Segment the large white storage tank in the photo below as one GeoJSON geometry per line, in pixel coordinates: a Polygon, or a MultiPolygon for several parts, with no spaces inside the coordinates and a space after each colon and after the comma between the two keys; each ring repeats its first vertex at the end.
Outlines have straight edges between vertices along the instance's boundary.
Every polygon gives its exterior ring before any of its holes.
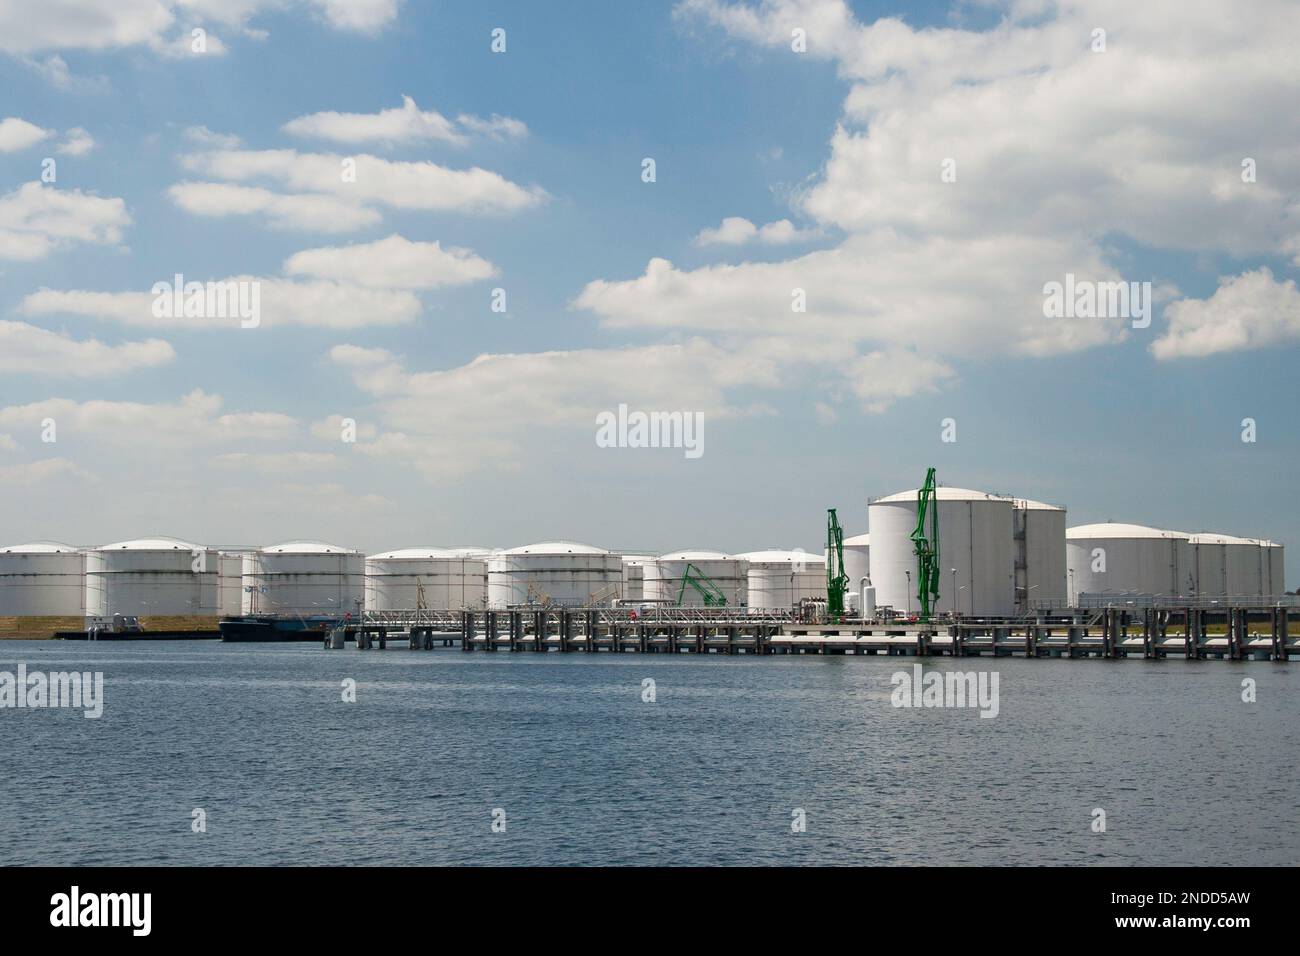
{"type": "Polygon", "coordinates": [[[1192,578],[1195,583],[1194,593],[1198,596],[1214,599],[1227,595],[1226,562],[1224,536],[1210,533],[1190,534],[1188,538],[1192,564],[1192,578]]]}
{"type": "Polygon", "coordinates": [[[765,550],[734,555],[748,563],[747,578],[748,607],[758,610],[788,610],[797,606],[802,599],[827,598],[826,564],[824,558],[801,551],[765,550]]]}
{"type": "Polygon", "coordinates": [[[1066,536],[1067,512],[1063,507],[1027,499],[1012,499],[1015,552],[1015,596],[1017,611],[1024,614],[1039,606],[1062,607],[1067,604],[1066,536]]]}
{"type": "Polygon", "coordinates": [[[77,548],[53,542],[33,542],[0,549],[0,616],[36,617],[41,616],[82,616],[84,612],[84,554],[77,548]]]}
{"type": "Polygon", "coordinates": [[[645,597],[644,584],[645,566],[656,559],[651,555],[622,555],[623,587],[623,601],[628,602],[642,601],[645,597]]]}
{"type": "Polygon", "coordinates": [[[573,542],[551,541],[495,552],[487,558],[488,606],[499,609],[512,605],[535,604],[566,605],[607,604],[622,597],[623,583],[623,563],[620,556],[603,549],[573,542]]]}
{"type": "Polygon", "coordinates": [[[419,596],[422,588],[425,608],[436,610],[482,609],[486,602],[486,561],[481,558],[463,557],[449,550],[434,548],[416,548],[391,551],[367,557],[365,561],[365,608],[374,611],[398,611],[415,610],[419,605],[419,596]]]}
{"type": "MultiPolygon", "coordinates": [[[[940,486],[936,491],[939,519],[940,597],[934,609],[937,614],[957,611],[964,616],[1009,616],[1015,612],[1014,588],[1015,554],[1013,507],[1010,499],[972,490],[940,486]]],[[[898,612],[918,611],[916,559],[911,538],[917,519],[917,489],[869,501],[870,551],[870,575],[878,604],[891,606],[898,612]]]]}
{"type": "Polygon", "coordinates": [[[1192,548],[1187,534],[1125,523],[1100,523],[1067,528],[1067,572],[1073,571],[1074,594],[1113,595],[1155,594],[1175,596],[1190,596],[1196,587],[1192,548]]]}
{"type": "Polygon", "coordinates": [[[109,618],[117,614],[142,617],[175,616],[220,617],[222,604],[220,552],[213,549],[177,539],[158,537],[113,543],[88,551],[85,557],[85,614],[89,617],[109,618]]]}
{"type": "MultiPolygon", "coordinates": [[[[870,535],[866,533],[845,538],[843,542],[843,557],[845,572],[849,578],[849,592],[855,592],[861,587],[861,578],[870,576],[870,535]]],[[[823,562],[829,561],[829,552],[823,548],[823,562]]]]}
{"type": "Polygon", "coordinates": [[[689,585],[682,591],[682,579],[688,568],[693,565],[692,576],[702,575],[712,581],[725,597],[728,607],[740,607],[748,604],[748,563],[740,558],[709,550],[682,550],[661,555],[644,568],[644,592],[646,600],[670,606],[676,605],[680,596],[682,606],[697,607],[705,605],[704,596],[697,590],[689,585]]]}
{"type": "Polygon", "coordinates": [[[1284,562],[1284,546],[1270,540],[1264,539],[1259,542],[1262,553],[1262,559],[1267,570],[1266,579],[1268,583],[1267,596],[1279,596],[1286,593],[1284,562]]]}
{"type": "Polygon", "coordinates": [[[218,557],[220,576],[220,612],[223,617],[234,617],[240,615],[243,604],[243,552],[222,551],[218,557]]]}
{"type": "Polygon", "coordinates": [[[350,614],[355,617],[364,600],[365,592],[364,556],[361,552],[319,542],[296,541],[270,546],[243,556],[243,612],[282,615],[350,614]]]}

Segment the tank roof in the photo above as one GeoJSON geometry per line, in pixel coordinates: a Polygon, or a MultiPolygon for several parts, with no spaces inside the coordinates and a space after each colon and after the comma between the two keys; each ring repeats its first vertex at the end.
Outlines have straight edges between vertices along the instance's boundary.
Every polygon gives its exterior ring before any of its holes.
{"type": "Polygon", "coordinates": [[[672,561],[694,561],[698,560],[705,561],[730,560],[730,556],[720,552],[708,550],[697,550],[687,549],[660,555],[657,560],[672,561]]]}
{"type": "Polygon", "coordinates": [[[56,542],[40,541],[38,542],[30,542],[23,544],[0,548],[0,553],[37,554],[60,553],[75,553],[80,550],[76,547],[56,542]]]}
{"type": "Polygon", "coordinates": [[[843,544],[848,545],[870,545],[870,533],[864,533],[844,539],[843,544]]]}
{"type": "Polygon", "coordinates": [[[129,540],[100,546],[97,550],[102,551],[114,550],[151,551],[185,550],[187,551],[202,550],[202,546],[179,539],[162,537],[129,540]]]}
{"type": "Polygon", "coordinates": [[[1181,532],[1164,530],[1141,525],[1112,522],[1105,522],[1071,527],[1066,530],[1066,539],[1142,538],[1147,539],[1188,539],[1188,535],[1181,532]]]}
{"type": "Polygon", "coordinates": [[[368,560],[405,560],[428,559],[452,559],[465,557],[455,551],[434,547],[436,548],[412,548],[395,550],[368,556],[368,560]]]}
{"type": "MultiPolygon", "coordinates": [[[[958,501],[971,500],[998,501],[1011,500],[1004,496],[968,489],[944,486],[938,486],[935,490],[937,500],[944,501],[958,501]]],[[[911,489],[875,499],[869,503],[888,503],[906,501],[915,501],[920,489],[911,489]]]]}
{"type": "Polygon", "coordinates": [[[1208,532],[1206,533],[1196,533],[1188,535],[1190,542],[1198,544],[1245,545],[1259,546],[1261,542],[1257,539],[1245,538],[1225,534],[1208,532]]]}
{"type": "Polygon", "coordinates": [[[744,553],[735,555],[735,558],[755,563],[789,564],[802,563],[825,565],[825,559],[822,555],[799,551],[774,549],[744,553]]]}
{"type": "Polygon", "coordinates": [[[497,553],[509,555],[522,555],[527,554],[550,555],[577,554],[602,555],[611,553],[604,549],[572,541],[546,541],[505,550],[497,553]]]}
{"type": "Polygon", "coordinates": [[[317,541],[290,541],[279,544],[266,546],[260,550],[264,553],[317,554],[345,554],[358,553],[353,550],[317,541]]]}

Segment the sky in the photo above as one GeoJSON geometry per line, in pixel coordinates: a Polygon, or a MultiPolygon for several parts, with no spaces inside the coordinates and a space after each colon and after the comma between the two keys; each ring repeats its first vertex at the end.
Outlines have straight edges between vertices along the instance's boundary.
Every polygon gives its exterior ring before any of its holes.
{"type": "Polygon", "coordinates": [[[1300,9],[1290,2],[845,2],[841,0],[501,3],[404,0],[0,0],[0,546],[42,538],[84,545],[162,534],[220,547],[316,539],[372,551],[416,546],[508,547],[561,537],[632,551],[822,547],[827,507],[837,507],[849,534],[865,531],[867,499],[918,486],[931,465],[942,483],[1065,504],[1071,525],[1110,520],[1300,542],[1296,510],[1300,231],[1300,9]],[[701,428],[695,449],[602,442],[598,422],[619,410],[681,413],[701,428]],[[257,316],[160,313],[158,286],[176,277],[257,293],[257,316]],[[1152,297],[1145,319],[1104,301],[1052,315],[1046,289],[1069,278],[1075,287],[1122,282],[1152,297]]]}

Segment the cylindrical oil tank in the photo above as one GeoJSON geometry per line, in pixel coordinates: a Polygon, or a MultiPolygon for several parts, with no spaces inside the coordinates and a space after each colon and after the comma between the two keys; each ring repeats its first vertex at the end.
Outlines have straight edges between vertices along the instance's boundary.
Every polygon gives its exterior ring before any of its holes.
{"type": "Polygon", "coordinates": [[[826,564],[824,558],[801,551],[765,550],[734,555],[748,563],[747,578],[748,607],[758,610],[788,610],[797,606],[802,599],[827,598],[826,564]]]}
{"type": "Polygon", "coordinates": [[[398,611],[415,610],[419,605],[422,590],[424,608],[436,610],[482,609],[486,601],[486,562],[482,558],[462,557],[449,550],[434,548],[414,548],[387,552],[367,557],[365,561],[366,609],[374,611],[398,611]]]}
{"type": "Polygon", "coordinates": [[[1227,594],[1226,564],[1224,536],[1210,533],[1197,533],[1188,536],[1192,565],[1192,577],[1195,584],[1194,592],[1196,596],[1212,599],[1222,597],[1227,594]]]}
{"type": "Polygon", "coordinates": [[[1012,498],[1015,550],[1015,595],[1017,611],[1022,614],[1039,607],[1059,608],[1067,605],[1066,536],[1066,508],[1033,500],[1012,498]]]}
{"type": "Polygon", "coordinates": [[[633,602],[645,600],[644,584],[645,564],[655,561],[654,556],[646,555],[622,555],[623,585],[623,602],[633,602]]]}
{"type": "MultiPolygon", "coordinates": [[[[936,489],[939,538],[939,599],[932,609],[937,613],[957,612],[966,616],[1009,616],[1015,609],[1014,591],[1015,551],[1012,500],[969,489],[942,487],[936,489]]],[[[870,575],[878,604],[892,607],[896,612],[917,612],[917,563],[911,536],[917,521],[917,490],[912,490],[872,500],[868,507],[871,540],[870,575]]]]}
{"type": "Polygon", "coordinates": [[[84,553],[75,547],[51,542],[34,542],[0,549],[0,616],[38,617],[55,616],[82,616],[84,612],[84,553]]]}
{"type": "Polygon", "coordinates": [[[1102,523],[1067,528],[1067,573],[1072,571],[1075,599],[1082,595],[1144,595],[1189,596],[1195,591],[1196,584],[1189,536],[1183,533],[1124,523],[1102,523]]]}
{"type": "MultiPolygon", "coordinates": [[[[644,566],[644,595],[646,600],[669,606],[677,605],[695,607],[706,606],[705,593],[688,582],[683,589],[683,579],[689,569],[693,580],[704,578],[711,582],[725,598],[727,607],[742,607],[748,603],[748,564],[742,559],[715,551],[701,550],[682,550],[662,555],[644,566]]],[[[703,589],[708,590],[708,585],[701,582],[703,589]]]]}
{"type": "Polygon", "coordinates": [[[1267,583],[1266,595],[1272,597],[1280,596],[1286,593],[1284,561],[1284,546],[1280,544],[1267,539],[1259,539],[1262,563],[1266,571],[1264,578],[1267,583]]]}
{"type": "MultiPolygon", "coordinates": [[[[849,591],[857,591],[861,585],[861,579],[870,575],[869,557],[870,553],[870,535],[865,533],[843,539],[843,557],[845,573],[850,579],[849,591]]],[[[823,555],[823,561],[829,561],[829,554],[824,548],[823,555]]]]}
{"type": "Polygon", "coordinates": [[[356,615],[365,602],[365,557],[361,552],[318,542],[295,541],[266,547],[243,557],[243,613],[294,615],[356,615]]]}
{"type": "Polygon", "coordinates": [[[86,552],[85,572],[85,612],[87,617],[107,618],[116,615],[147,617],[172,616],[220,617],[222,603],[220,554],[217,550],[172,538],[148,538],[109,544],[86,552]]]}
{"type": "Polygon", "coordinates": [[[242,579],[244,554],[242,552],[222,551],[218,558],[220,573],[220,614],[225,617],[235,617],[241,614],[243,603],[243,583],[242,579]]]}
{"type": "Polygon", "coordinates": [[[573,542],[551,541],[495,552],[487,558],[488,607],[503,608],[513,605],[571,605],[608,604],[621,598],[623,586],[623,566],[620,556],[603,549],[573,542]]]}

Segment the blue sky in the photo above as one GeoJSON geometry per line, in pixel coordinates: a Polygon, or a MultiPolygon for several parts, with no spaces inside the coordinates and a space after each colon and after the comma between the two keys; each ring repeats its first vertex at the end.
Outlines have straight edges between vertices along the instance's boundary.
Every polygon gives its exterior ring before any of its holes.
{"type": "MultiPolygon", "coordinates": [[[[1300,136],[1293,106],[1300,74],[1281,52],[1299,33],[1293,8],[1260,9],[1215,33],[1176,5],[843,4],[829,0],[615,4],[367,2],[351,20],[325,0],[72,2],[83,13],[51,25],[0,0],[0,116],[34,126],[0,128],[0,240],[19,215],[17,192],[55,158],[58,190],[75,201],[121,199],[117,231],[64,236],[32,212],[14,228],[15,244],[50,234],[48,251],[0,257],[0,320],[11,323],[0,370],[0,544],[44,537],[89,544],[159,532],[219,545],[311,537],[373,550],[419,545],[510,546],[557,536],[634,549],[820,547],[825,507],[837,505],[851,532],[865,530],[866,498],[915,486],[931,464],[945,483],[1065,503],[1075,524],[1107,519],[1300,541],[1291,494],[1297,463],[1296,191],[1300,136]],[[269,315],[260,328],[152,326],[101,295],[139,294],[176,273],[202,281],[242,275],[286,280],[284,261],[307,249],[363,247],[391,236],[470,251],[495,269],[494,277],[414,289],[419,314],[389,321],[362,316],[345,328],[269,315]],[[334,189],[218,169],[214,155],[315,154],[491,172],[495,189],[531,190],[543,198],[513,210],[424,209],[401,195],[367,203],[337,190],[335,200],[379,214],[369,225],[325,229],[221,209],[229,184],[262,190],[259,201],[334,189]],[[1042,325],[1041,285],[1066,273],[1153,282],[1159,298],[1149,330],[1102,318],[1065,330],[1042,325]],[[594,415],[619,404],[704,414],[706,452],[595,447],[594,415]],[[367,117],[399,108],[408,95],[423,113],[518,120],[526,134],[467,133],[462,140],[365,134],[367,117]],[[796,241],[704,245],[697,238],[730,217],[791,224],[796,241]],[[342,113],[352,141],[286,132],[288,122],[321,113],[342,113]],[[222,51],[193,56],[175,44],[202,24],[222,51]],[[364,431],[358,443],[339,442],[330,416],[354,416],[364,431]],[[176,185],[214,189],[204,208],[177,200],[176,185]],[[808,317],[789,315],[789,286],[808,286],[808,317]],[[153,357],[133,368],[118,348],[145,340],[153,357]],[[1237,156],[1258,160],[1259,182],[1240,185],[1237,156]],[[1091,28],[1109,24],[1109,50],[1089,50],[1091,28]],[[938,161],[952,153],[959,179],[941,186],[938,161]],[[790,50],[791,24],[807,30],[808,53],[790,50]],[[197,388],[209,404],[178,414],[178,403],[197,388]],[[59,422],[57,443],[39,440],[45,416],[59,422]],[[33,304],[40,289],[64,294],[53,308],[33,304]],[[82,129],[94,148],[59,152],[82,129]],[[506,53],[489,50],[493,28],[506,29],[506,53]],[[509,297],[505,315],[488,308],[495,287],[509,297]],[[956,419],[957,442],[940,441],[942,419],[956,419]],[[92,374],[72,368],[91,355],[108,356],[92,374]],[[642,158],[655,158],[657,181],[641,181],[642,158]],[[1240,440],[1246,417],[1257,421],[1257,441],[1240,440]]],[[[370,288],[385,290],[384,261],[357,256],[370,288]]],[[[364,285],[355,269],[323,280],[364,285]]]]}

